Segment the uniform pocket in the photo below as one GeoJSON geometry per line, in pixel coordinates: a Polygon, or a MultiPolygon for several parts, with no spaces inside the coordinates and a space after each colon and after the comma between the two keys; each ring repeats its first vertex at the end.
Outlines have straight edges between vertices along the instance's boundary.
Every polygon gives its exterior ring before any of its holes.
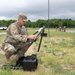
{"type": "Polygon", "coordinates": [[[7,51],[10,52],[12,55],[15,51],[16,53],[16,50],[14,46],[10,44],[6,44],[4,48],[6,52],[7,51]]]}

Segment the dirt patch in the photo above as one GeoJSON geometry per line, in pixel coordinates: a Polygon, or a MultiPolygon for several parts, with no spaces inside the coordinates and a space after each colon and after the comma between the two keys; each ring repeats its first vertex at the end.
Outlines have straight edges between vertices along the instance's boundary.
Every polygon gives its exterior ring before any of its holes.
{"type": "Polygon", "coordinates": [[[62,65],[62,67],[66,70],[75,70],[75,64],[72,65],[68,64],[66,65],[62,65]]]}

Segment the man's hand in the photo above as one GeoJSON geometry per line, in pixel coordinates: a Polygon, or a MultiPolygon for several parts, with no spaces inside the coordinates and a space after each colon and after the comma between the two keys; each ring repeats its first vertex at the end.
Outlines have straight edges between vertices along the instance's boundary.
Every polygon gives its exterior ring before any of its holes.
{"type": "Polygon", "coordinates": [[[30,35],[29,34],[28,39],[36,40],[38,38],[37,35],[30,35]]]}

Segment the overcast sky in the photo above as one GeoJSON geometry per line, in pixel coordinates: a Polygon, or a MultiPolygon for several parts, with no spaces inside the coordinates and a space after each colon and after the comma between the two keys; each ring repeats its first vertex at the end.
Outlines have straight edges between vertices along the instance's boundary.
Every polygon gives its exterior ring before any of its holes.
{"type": "Polygon", "coordinates": [[[17,19],[18,14],[20,13],[24,13],[28,16],[28,20],[29,19],[32,21],[36,21],[38,19],[48,19],[48,0],[0,0],[0,20],[5,19],[17,19]]]}
{"type": "MultiPolygon", "coordinates": [[[[32,21],[36,21],[38,19],[48,19],[48,0],[0,0],[0,20],[5,19],[17,19],[18,14],[21,13],[25,13],[28,17],[28,19],[32,21]]],[[[75,19],[75,0],[49,0],[50,4],[49,2],[50,6],[50,8],[49,17],[50,19],[57,18],[62,18],[63,19],[64,18],[75,19]]]]}
{"type": "Polygon", "coordinates": [[[66,18],[70,19],[68,18],[73,19],[75,20],[75,0],[50,0],[50,18],[63,18],[61,19],[66,18]]]}

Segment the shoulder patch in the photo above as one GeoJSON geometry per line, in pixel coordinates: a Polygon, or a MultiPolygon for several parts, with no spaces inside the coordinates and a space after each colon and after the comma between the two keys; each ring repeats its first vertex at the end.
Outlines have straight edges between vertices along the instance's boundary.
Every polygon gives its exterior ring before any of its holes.
{"type": "Polygon", "coordinates": [[[17,32],[17,27],[15,25],[11,25],[11,32],[17,33],[18,31],[17,32]]]}

